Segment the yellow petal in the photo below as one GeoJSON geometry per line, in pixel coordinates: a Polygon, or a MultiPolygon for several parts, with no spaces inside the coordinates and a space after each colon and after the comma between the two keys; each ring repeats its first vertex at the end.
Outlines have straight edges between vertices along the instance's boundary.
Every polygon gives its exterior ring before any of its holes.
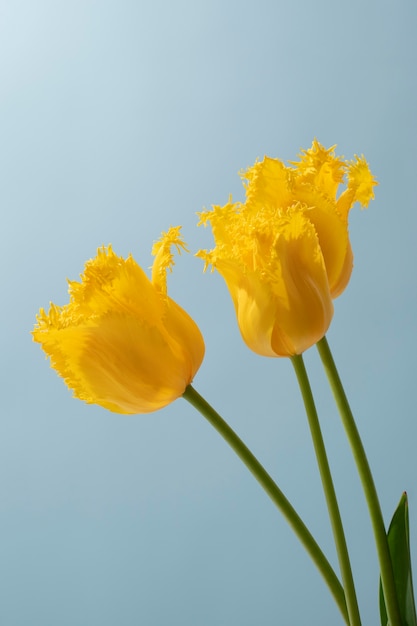
{"type": "Polygon", "coordinates": [[[356,201],[360,203],[365,209],[373,198],[374,199],[375,195],[373,190],[378,184],[371,172],[365,158],[356,156],[354,161],[351,161],[348,167],[348,183],[347,188],[340,196],[337,203],[338,210],[346,219],[351,208],[356,201]]]}
{"type": "Polygon", "coordinates": [[[335,156],[334,151],[336,146],[326,149],[316,140],[314,140],[311,148],[307,150],[302,150],[300,157],[300,162],[292,162],[296,167],[296,173],[299,184],[306,183],[314,187],[323,194],[331,198],[335,198],[338,186],[343,180],[345,168],[344,161],[340,158],[335,156]]]}
{"type": "Polygon", "coordinates": [[[354,161],[350,163],[348,171],[348,189],[354,189],[355,193],[355,201],[358,201],[363,207],[367,207],[371,199],[374,199],[375,195],[373,190],[374,186],[378,185],[377,181],[374,178],[364,157],[358,157],[356,156],[354,161]]]}
{"type": "Polygon", "coordinates": [[[293,203],[293,197],[291,191],[293,174],[290,168],[286,167],[280,160],[266,157],[260,162],[258,162],[241,175],[245,182],[246,194],[245,208],[255,210],[270,208],[282,210],[293,203]]]}
{"type": "Polygon", "coordinates": [[[187,251],[187,247],[180,234],[181,226],[171,227],[167,232],[163,232],[159,241],[155,242],[151,252],[155,257],[152,269],[152,283],[157,290],[164,294],[167,292],[166,277],[167,270],[171,271],[174,264],[174,257],[171,249],[173,245],[180,255],[182,249],[187,251]]]}
{"type": "Polygon", "coordinates": [[[295,213],[282,230],[276,246],[276,253],[280,261],[282,286],[276,320],[272,337],[272,347],[279,356],[288,356],[301,353],[319,341],[327,331],[333,315],[333,306],[327,278],[325,265],[314,226],[303,215],[295,213]]]}

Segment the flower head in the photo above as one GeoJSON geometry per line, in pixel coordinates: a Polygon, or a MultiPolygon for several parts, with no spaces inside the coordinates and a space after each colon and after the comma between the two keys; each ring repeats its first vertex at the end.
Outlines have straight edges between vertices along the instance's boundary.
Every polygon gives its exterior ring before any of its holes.
{"type": "Polygon", "coordinates": [[[151,282],[130,254],[127,259],[116,256],[111,246],[99,248],[96,257],[86,263],[80,282],[69,281],[70,303],[62,307],[51,304],[48,314],[41,308],[32,337],[51,359],[51,365],[63,378],[75,396],[89,403],[94,403],[114,412],[130,414],[151,412],[163,407],[181,396],[201,365],[204,355],[204,341],[196,324],[183,309],[166,294],[166,271],[173,266],[172,245],[179,251],[186,246],[180,236],[180,228],[176,227],[163,234],[160,242],[154,245],[153,253],[155,257],[151,282]]]}
{"type": "Polygon", "coordinates": [[[198,255],[218,270],[225,280],[232,297],[242,337],[249,347],[257,353],[266,356],[290,356],[301,353],[323,337],[331,321],[333,313],[332,300],[346,288],[352,271],[353,259],[348,233],[348,213],[356,200],[365,207],[374,196],[373,188],[376,183],[364,158],[357,158],[352,162],[347,162],[334,155],[334,147],[326,149],[315,140],[310,149],[302,152],[300,160],[287,166],[280,160],[266,157],[242,174],[246,191],[246,200],[244,204],[232,202],[200,214],[200,224],[211,224],[216,246],[212,251],[199,251],[198,255]],[[339,187],[347,176],[347,188],[338,196],[339,187]]]}

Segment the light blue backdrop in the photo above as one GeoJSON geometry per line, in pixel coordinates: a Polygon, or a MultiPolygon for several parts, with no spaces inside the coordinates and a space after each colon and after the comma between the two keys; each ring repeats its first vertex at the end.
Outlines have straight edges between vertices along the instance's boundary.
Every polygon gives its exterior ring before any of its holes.
{"type": "MultiPolygon", "coordinates": [[[[67,303],[66,277],[76,279],[99,245],[111,243],[118,254],[132,253],[144,268],[150,267],[152,242],[171,225],[180,224],[192,252],[212,245],[209,229],[196,228],[196,212],[244,195],[237,172],[265,154],[291,160],[316,137],[326,146],[336,144],[346,159],[364,153],[380,183],[368,211],[353,210],[349,223],[356,264],[350,285],[338,301],[328,337],[359,424],[388,521],[404,489],[409,493],[413,564],[417,569],[416,352],[416,54],[417,6],[413,0],[220,1],[46,0],[0,1],[0,134],[1,278],[0,561],[0,623],[5,626],[298,626],[342,623],[327,589],[284,521],[248,473],[210,426],[183,400],[148,416],[119,416],[73,399],[29,336],[39,307],[67,303]]],[[[194,383],[253,449],[289,496],[337,567],[326,511],[304,413],[290,361],[258,358],[242,344],[227,291],[219,275],[202,272],[203,262],[183,254],[169,279],[169,293],[194,317],[205,337],[208,352],[194,383]]],[[[344,515],[364,624],[378,624],[377,601],[378,569],[367,512],[353,463],[314,349],[306,355],[344,515]]]]}

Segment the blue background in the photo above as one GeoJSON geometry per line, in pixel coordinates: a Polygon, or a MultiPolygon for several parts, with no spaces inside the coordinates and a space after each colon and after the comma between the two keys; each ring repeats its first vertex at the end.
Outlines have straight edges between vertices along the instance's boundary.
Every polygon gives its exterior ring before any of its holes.
{"type": "MultiPolygon", "coordinates": [[[[413,565],[417,568],[416,407],[416,240],[415,159],[417,134],[416,49],[417,5],[411,0],[222,1],[2,0],[0,4],[0,167],[1,247],[0,592],[0,623],[5,626],[177,626],[334,625],[343,623],[326,587],[281,516],[236,457],[199,414],[181,399],[160,412],[143,416],[120,416],[73,399],[29,335],[40,307],[68,302],[66,278],[76,279],[99,245],[111,243],[118,255],[132,253],[144,269],[152,265],[151,245],[168,226],[180,224],[191,251],[213,246],[209,229],[196,228],[198,210],[245,196],[237,172],[265,155],[291,160],[316,137],[325,147],[338,143],[337,155],[364,154],[380,184],[368,211],[352,210],[349,227],[356,262],[350,286],[335,303],[335,315],[328,336],[369,456],[387,523],[404,489],[409,493],[413,565]]],[[[308,429],[291,364],[287,359],[264,359],[250,352],[240,339],[229,295],[219,274],[202,273],[203,263],[190,254],[179,257],[169,281],[169,293],[193,316],[204,334],[207,351],[194,385],[223,415],[260,458],[304,518],[336,568],[337,563],[308,429]]],[[[306,355],[344,518],[364,624],[379,624],[377,603],[378,567],[369,520],[355,468],[314,348],[306,355]]]]}

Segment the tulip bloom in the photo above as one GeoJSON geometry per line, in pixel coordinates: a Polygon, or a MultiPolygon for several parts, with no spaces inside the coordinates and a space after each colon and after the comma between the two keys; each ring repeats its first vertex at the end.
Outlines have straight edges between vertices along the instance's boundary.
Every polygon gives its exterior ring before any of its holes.
{"type": "Polygon", "coordinates": [[[186,246],[180,236],[180,226],[163,233],[162,239],[154,245],[152,252],[155,256],[151,281],[131,256],[126,259],[116,256],[111,247],[100,247],[95,258],[87,262],[80,282],[69,281],[70,303],[62,307],[51,304],[48,314],[41,308],[33,334],[34,341],[39,342],[45,352],[51,359],[51,365],[63,378],[75,396],[89,403],[97,404],[113,412],[129,414],[152,412],[163,407],[180,397],[193,379],[204,357],[204,342],[198,327],[185,311],[166,294],[166,273],[173,265],[172,245],[179,251],[186,246]]]}
{"type": "Polygon", "coordinates": [[[241,175],[245,181],[246,199],[245,204],[229,202],[225,207],[214,206],[213,210],[199,214],[202,224],[210,223],[216,246],[211,252],[201,251],[197,255],[218,270],[225,280],[233,301],[241,334],[248,347],[262,356],[292,356],[301,353],[321,339],[327,331],[333,315],[333,299],[342,293],[349,281],[353,265],[353,258],[348,233],[348,212],[357,200],[364,208],[374,196],[373,189],[375,182],[364,158],[357,158],[350,163],[334,156],[334,147],[326,150],[315,140],[311,149],[302,152],[300,161],[287,166],[282,161],[266,157],[241,175]],[[338,196],[338,188],[346,175],[347,181],[346,189],[338,196]]]}

